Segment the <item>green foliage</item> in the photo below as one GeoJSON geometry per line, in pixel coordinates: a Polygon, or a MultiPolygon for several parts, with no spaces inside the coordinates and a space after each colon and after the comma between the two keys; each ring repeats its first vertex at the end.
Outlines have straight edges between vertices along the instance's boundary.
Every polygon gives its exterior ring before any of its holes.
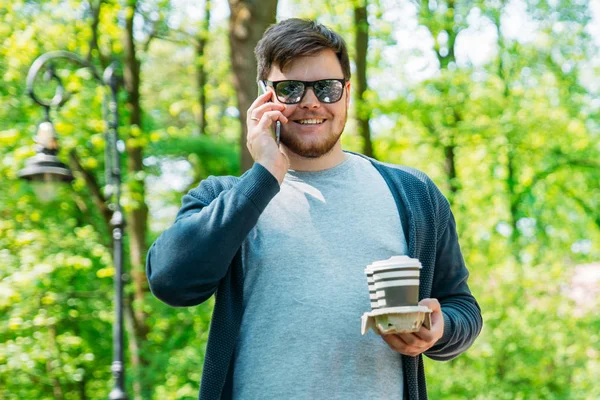
{"type": "Polygon", "coordinates": [[[499,264],[484,277],[475,273],[471,285],[484,313],[484,329],[473,348],[455,360],[445,363],[439,363],[427,359],[428,392],[431,398],[458,399],[590,399],[600,397],[600,392],[594,382],[600,371],[598,348],[600,339],[597,333],[600,322],[593,310],[598,307],[598,299],[592,300],[585,312],[569,299],[571,273],[559,262],[525,270],[513,263],[499,264]]]}
{"type": "MultiPolygon", "coordinates": [[[[587,2],[524,1],[522,11],[538,30],[529,36],[510,37],[498,24],[505,24],[510,2],[470,1],[393,2],[381,0],[368,3],[370,37],[366,115],[371,114],[375,153],[382,160],[417,167],[431,176],[452,201],[464,255],[471,272],[470,285],[483,310],[484,330],[471,350],[446,364],[425,360],[430,398],[459,399],[599,399],[597,379],[600,373],[598,298],[590,298],[585,309],[571,300],[574,265],[600,261],[600,97],[590,84],[589,71],[599,54],[588,34],[591,21],[587,2]],[[472,15],[481,15],[499,34],[495,51],[482,66],[448,58],[440,62],[445,35],[476,29],[472,15]],[[448,179],[449,149],[454,151],[455,178],[448,179]],[[431,74],[407,67],[416,63],[435,65],[431,74]],[[406,45],[413,38],[428,43],[418,48],[406,45]],[[402,29],[412,32],[408,40],[397,33],[402,29]]],[[[89,184],[80,173],[70,187],[61,189],[50,205],[39,203],[29,185],[16,179],[18,170],[33,152],[32,139],[43,111],[28,98],[24,87],[27,71],[35,57],[49,50],[69,50],[85,57],[92,47],[92,7],[101,4],[98,45],[103,56],[123,61],[123,4],[117,1],[50,0],[46,1],[0,0],[0,323],[0,399],[51,399],[106,398],[111,387],[113,266],[108,227],[91,194],[89,184]]],[[[239,126],[228,51],[226,19],[212,22],[206,51],[208,118],[206,136],[196,128],[199,109],[194,42],[201,33],[197,4],[161,1],[138,1],[136,25],[137,56],[141,63],[143,117],[140,126],[121,124],[119,134],[129,145],[143,149],[145,170],[124,176],[124,208],[130,212],[143,200],[150,204],[148,245],[173,219],[183,193],[207,176],[239,173],[239,126]]],[[[146,313],[149,330],[141,344],[132,340],[130,325],[126,337],[127,389],[145,399],[196,399],[213,303],[183,310],[167,307],[147,292],[134,303],[134,311],[146,313]],[[143,355],[145,362],[138,371],[131,366],[134,355],[143,355]]],[[[64,61],[54,65],[65,86],[74,93],[64,107],[50,113],[60,139],[62,161],[74,149],[83,167],[104,187],[103,95],[87,72],[64,61]]],[[[280,14],[317,18],[344,34],[353,55],[353,1],[289,1],[290,10],[279,9],[280,14]]],[[[362,148],[351,109],[343,140],[347,150],[362,148]]],[[[38,80],[36,93],[46,98],[53,96],[54,84],[38,80]]],[[[93,48],[90,58],[100,71],[106,60],[93,48]]],[[[126,122],[131,110],[120,107],[121,120],[126,122]]]]}
{"type": "MultiPolygon", "coordinates": [[[[112,282],[112,261],[106,248],[98,243],[100,239],[91,226],[82,225],[72,203],[61,200],[53,210],[41,207],[32,194],[22,191],[12,213],[14,219],[5,219],[0,229],[2,264],[0,284],[0,385],[6,398],[53,398],[50,392],[40,391],[40,387],[61,387],[63,391],[77,392],[80,385],[86,384],[91,393],[105,388],[103,383],[110,379],[110,370],[97,366],[110,364],[110,352],[103,350],[111,347],[110,335],[97,336],[99,332],[111,332],[110,297],[112,282]]],[[[8,196],[3,196],[3,205],[12,203],[8,196]]]]}

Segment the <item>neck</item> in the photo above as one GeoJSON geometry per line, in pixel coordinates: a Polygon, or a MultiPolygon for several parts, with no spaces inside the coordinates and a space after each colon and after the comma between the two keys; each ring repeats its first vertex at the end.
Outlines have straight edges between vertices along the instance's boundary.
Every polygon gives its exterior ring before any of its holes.
{"type": "Polygon", "coordinates": [[[341,141],[338,141],[329,153],[317,158],[308,158],[300,156],[290,151],[282,145],[283,151],[287,156],[290,162],[290,169],[297,171],[319,171],[332,168],[340,164],[345,161],[346,156],[342,149],[341,141]]]}

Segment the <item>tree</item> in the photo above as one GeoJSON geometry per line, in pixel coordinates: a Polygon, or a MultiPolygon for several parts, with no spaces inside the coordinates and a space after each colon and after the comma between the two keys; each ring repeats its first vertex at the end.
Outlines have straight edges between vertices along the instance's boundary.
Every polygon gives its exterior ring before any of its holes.
{"type": "Polygon", "coordinates": [[[234,74],[234,86],[236,91],[241,129],[240,138],[241,160],[240,164],[243,171],[250,168],[253,161],[246,147],[246,139],[247,127],[246,123],[247,111],[257,95],[256,72],[257,66],[254,54],[254,49],[258,41],[267,27],[275,22],[277,6],[277,0],[267,0],[260,3],[246,0],[229,0],[230,11],[229,36],[231,63],[234,74]]]}
{"type": "Polygon", "coordinates": [[[357,76],[356,103],[356,113],[360,135],[363,139],[363,154],[373,157],[373,148],[371,140],[370,124],[370,113],[364,97],[368,88],[367,75],[367,59],[369,36],[369,31],[368,12],[367,7],[368,3],[366,0],[363,2],[357,2],[354,7],[355,27],[355,61],[357,76]]]}
{"type": "Polygon", "coordinates": [[[210,0],[205,0],[204,15],[204,21],[197,38],[196,42],[197,64],[197,73],[199,102],[198,121],[198,126],[200,134],[202,135],[206,134],[207,116],[206,117],[207,104],[206,97],[207,75],[205,66],[206,62],[206,48],[210,30],[210,16],[211,4],[210,0]]]}
{"type": "MultiPolygon", "coordinates": [[[[419,22],[428,28],[434,40],[434,50],[438,60],[440,71],[456,68],[455,48],[457,35],[465,26],[461,23],[456,23],[456,0],[449,0],[440,2],[425,0],[419,6],[419,22]]],[[[436,131],[433,126],[429,126],[431,134],[442,148],[444,157],[444,169],[447,175],[449,193],[448,197],[451,205],[460,186],[459,179],[457,175],[456,158],[457,145],[456,140],[456,125],[463,121],[463,116],[454,107],[447,111],[449,115],[446,119],[447,128],[442,131],[436,131]]]]}

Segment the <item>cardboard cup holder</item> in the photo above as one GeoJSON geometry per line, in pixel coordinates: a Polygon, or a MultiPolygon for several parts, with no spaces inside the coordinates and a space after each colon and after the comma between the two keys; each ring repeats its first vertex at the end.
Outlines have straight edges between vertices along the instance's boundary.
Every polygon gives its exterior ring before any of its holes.
{"type": "Polygon", "coordinates": [[[407,256],[395,256],[385,260],[376,261],[366,267],[365,272],[367,280],[372,311],[364,313],[361,319],[361,332],[363,336],[370,329],[381,335],[415,332],[422,326],[431,329],[431,311],[427,306],[418,306],[418,300],[421,264],[418,259],[411,258],[407,256]]]}
{"type": "Polygon", "coordinates": [[[364,335],[371,329],[376,333],[380,335],[385,335],[401,333],[408,333],[417,332],[423,326],[428,329],[431,329],[431,314],[432,310],[425,306],[414,306],[412,307],[402,307],[378,309],[370,312],[364,313],[361,319],[361,334],[364,335]]]}

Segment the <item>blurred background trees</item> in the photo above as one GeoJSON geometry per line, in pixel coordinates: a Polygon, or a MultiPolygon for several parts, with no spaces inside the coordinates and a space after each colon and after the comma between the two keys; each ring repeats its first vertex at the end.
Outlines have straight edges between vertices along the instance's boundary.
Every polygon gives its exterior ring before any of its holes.
{"type": "MultiPolygon", "coordinates": [[[[173,220],[183,193],[210,174],[238,174],[251,165],[244,145],[245,111],[256,94],[254,45],[269,23],[292,16],[315,18],[343,34],[349,46],[353,65],[353,99],[344,137],[345,148],[373,155],[381,160],[413,166],[429,174],[451,201],[459,225],[462,249],[471,272],[470,287],[482,305],[485,327],[472,349],[451,363],[426,362],[430,397],[448,399],[590,399],[599,397],[600,349],[597,279],[600,257],[600,4],[584,1],[337,0],[276,0],[260,3],[240,0],[94,0],[0,1],[0,340],[0,399],[105,399],[111,387],[112,262],[104,199],[102,94],[87,72],[59,62],[55,68],[73,95],[65,106],[51,113],[61,143],[61,158],[77,171],[73,186],[62,188],[53,203],[43,204],[16,174],[33,151],[32,137],[44,113],[25,94],[25,75],[34,58],[49,50],[70,50],[103,67],[113,60],[121,62],[126,85],[121,94],[121,136],[123,140],[124,206],[127,213],[127,386],[134,399],[196,399],[212,304],[180,310],[161,305],[148,291],[143,268],[146,248],[173,220]]],[[[53,94],[52,84],[41,92],[53,94]]]]}

